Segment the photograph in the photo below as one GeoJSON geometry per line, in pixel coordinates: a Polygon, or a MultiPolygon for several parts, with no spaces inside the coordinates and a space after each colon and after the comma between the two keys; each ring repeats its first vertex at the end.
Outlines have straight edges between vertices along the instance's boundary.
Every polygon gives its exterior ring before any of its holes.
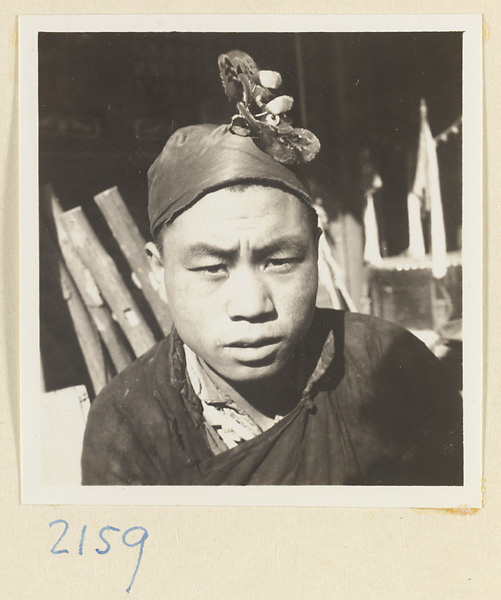
{"type": "Polygon", "coordinates": [[[481,193],[481,101],[478,20],[412,17],[316,18],[313,28],[299,18],[276,18],[259,29],[255,20],[196,17],[152,19],[85,17],[27,17],[21,21],[20,94],[21,234],[21,403],[23,500],[32,503],[140,503],[378,506],[450,506],[481,501],[481,363],[477,358],[481,334],[481,205],[472,199],[481,193]]]}

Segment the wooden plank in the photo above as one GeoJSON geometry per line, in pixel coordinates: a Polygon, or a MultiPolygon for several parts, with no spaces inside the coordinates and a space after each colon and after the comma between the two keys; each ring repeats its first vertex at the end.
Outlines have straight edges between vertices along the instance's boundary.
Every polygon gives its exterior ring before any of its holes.
{"type": "Polygon", "coordinates": [[[85,385],[77,386],[43,394],[41,398],[41,428],[42,432],[41,447],[41,459],[42,481],[43,485],[81,485],[81,470],[80,463],[85,425],[90,403],[85,385]]]}
{"type": "Polygon", "coordinates": [[[99,336],[74,283],[63,261],[59,260],[59,268],[61,285],[63,296],[67,304],[75,329],[76,334],[92,383],[96,396],[107,383],[111,377],[107,368],[104,354],[99,336]]]}
{"type": "Polygon", "coordinates": [[[136,356],[140,356],[154,345],[155,339],[139,310],[131,294],[127,288],[114,262],[103,247],[89,223],[81,207],[77,207],[63,213],[61,217],[64,221],[68,233],[86,267],[91,273],[121,328],[128,340],[136,356]]]}
{"type": "Polygon", "coordinates": [[[55,222],[59,245],[66,264],[100,335],[108,351],[117,372],[121,371],[133,361],[133,357],[117,332],[117,326],[112,317],[111,311],[103,299],[99,289],[90,271],[86,268],[70,238],[63,217],[63,211],[56,196],[52,194],[52,210],[55,222]]]}
{"type": "Polygon", "coordinates": [[[112,233],[128,262],[134,276],[139,282],[139,286],[142,290],[162,331],[166,335],[170,332],[172,325],[172,319],[167,305],[161,298],[159,294],[159,285],[155,278],[144,249],[145,241],[130,214],[117,188],[113,187],[97,195],[94,199],[105,218],[112,233]]]}
{"type": "MultiPolygon", "coordinates": [[[[110,379],[109,370],[98,333],[74,282],[52,237],[43,226],[40,230],[40,235],[44,237],[44,244],[57,259],[61,289],[63,297],[67,305],[72,320],[76,335],[89,375],[95,394],[99,392],[110,379]]],[[[42,224],[46,225],[46,220],[42,213],[40,217],[42,224]]]]}

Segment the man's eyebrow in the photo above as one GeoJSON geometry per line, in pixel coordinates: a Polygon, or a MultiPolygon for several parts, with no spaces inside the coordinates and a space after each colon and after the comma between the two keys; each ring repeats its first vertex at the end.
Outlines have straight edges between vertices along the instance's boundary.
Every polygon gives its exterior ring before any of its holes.
{"type": "Polygon", "coordinates": [[[238,253],[238,250],[232,249],[226,249],[204,243],[197,243],[192,245],[191,245],[181,251],[180,255],[181,261],[188,261],[203,258],[215,258],[226,261],[235,259],[238,253]]]}
{"type": "Polygon", "coordinates": [[[282,237],[273,239],[272,241],[254,249],[253,252],[254,257],[258,259],[267,257],[277,253],[283,253],[295,255],[296,254],[302,254],[306,252],[308,248],[308,242],[301,236],[286,235],[282,237]]]}
{"type": "MultiPolygon", "coordinates": [[[[276,253],[297,254],[302,254],[307,251],[308,245],[303,237],[287,235],[276,239],[252,249],[252,254],[253,258],[258,261],[263,259],[276,253]]],[[[183,249],[180,254],[180,259],[184,262],[204,258],[210,258],[230,262],[237,260],[239,253],[239,248],[227,249],[205,243],[196,243],[183,249]]]]}

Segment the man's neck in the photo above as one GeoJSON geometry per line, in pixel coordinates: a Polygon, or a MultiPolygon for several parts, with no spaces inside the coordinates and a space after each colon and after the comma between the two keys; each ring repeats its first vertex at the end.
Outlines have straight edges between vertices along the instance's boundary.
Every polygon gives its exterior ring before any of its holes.
{"type": "Polygon", "coordinates": [[[259,419],[263,416],[263,423],[274,419],[277,415],[284,416],[296,405],[299,397],[292,363],[274,377],[265,380],[248,382],[230,382],[222,377],[203,361],[201,361],[208,374],[216,386],[259,423],[259,419]]]}

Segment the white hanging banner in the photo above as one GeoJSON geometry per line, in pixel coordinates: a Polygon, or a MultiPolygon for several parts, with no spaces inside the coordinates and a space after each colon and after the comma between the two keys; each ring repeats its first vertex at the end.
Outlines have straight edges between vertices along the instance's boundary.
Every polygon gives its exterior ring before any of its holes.
{"type": "Polygon", "coordinates": [[[421,114],[421,124],[416,172],[416,176],[412,192],[418,197],[426,197],[426,209],[431,211],[431,238],[432,270],[433,276],[437,279],[443,278],[447,271],[447,264],[446,241],[440,187],[439,171],[436,150],[436,143],[431,133],[427,117],[427,107],[424,99],[422,99],[420,108],[421,114]]]}
{"type": "Polygon", "coordinates": [[[421,217],[421,201],[413,192],[409,192],[407,200],[409,229],[409,245],[407,251],[407,255],[416,259],[422,259],[425,255],[425,248],[423,231],[421,217]]]}
{"type": "Polygon", "coordinates": [[[364,228],[365,236],[364,261],[375,266],[379,266],[383,263],[380,251],[379,242],[379,234],[373,196],[370,192],[367,195],[367,202],[364,214],[364,228]]]}

